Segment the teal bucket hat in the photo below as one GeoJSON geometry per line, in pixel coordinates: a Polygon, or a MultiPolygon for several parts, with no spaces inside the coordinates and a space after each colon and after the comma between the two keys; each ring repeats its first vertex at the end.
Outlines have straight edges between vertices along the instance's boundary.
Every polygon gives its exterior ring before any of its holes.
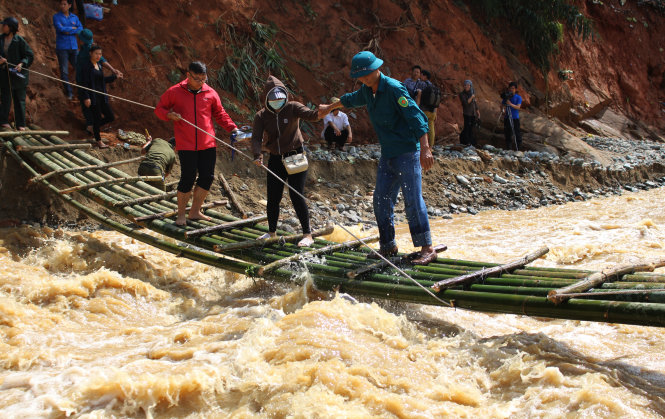
{"type": "Polygon", "coordinates": [[[351,63],[351,67],[350,76],[354,78],[362,77],[369,74],[380,67],[383,63],[383,61],[375,56],[372,52],[368,51],[361,51],[354,56],[351,63]]]}

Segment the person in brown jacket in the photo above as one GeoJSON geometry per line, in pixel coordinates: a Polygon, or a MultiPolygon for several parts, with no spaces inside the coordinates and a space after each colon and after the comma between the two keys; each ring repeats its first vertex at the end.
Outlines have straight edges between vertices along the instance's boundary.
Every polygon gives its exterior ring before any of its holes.
{"type": "MultiPolygon", "coordinates": [[[[267,168],[294,189],[303,195],[307,170],[289,175],[284,165],[283,158],[303,152],[303,138],[299,127],[300,119],[311,121],[316,121],[320,119],[318,112],[298,102],[288,100],[288,92],[284,84],[272,75],[266,81],[263,94],[265,106],[256,113],[253,124],[252,137],[252,149],[255,163],[258,167],[263,165],[262,146],[266,148],[270,155],[267,168]]],[[[284,185],[277,177],[268,171],[267,176],[267,212],[269,227],[269,232],[259,238],[264,239],[276,236],[276,231],[284,185]]],[[[304,237],[297,245],[301,246],[310,246],[313,242],[309,221],[309,212],[305,199],[289,188],[290,197],[303,231],[304,237]]]]}

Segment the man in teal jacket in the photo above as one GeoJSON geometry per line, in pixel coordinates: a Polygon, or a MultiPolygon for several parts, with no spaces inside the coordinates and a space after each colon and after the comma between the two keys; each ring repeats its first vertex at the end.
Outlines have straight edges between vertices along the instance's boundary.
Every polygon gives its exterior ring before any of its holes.
{"type": "Polygon", "coordinates": [[[14,105],[15,125],[18,130],[26,129],[25,108],[26,89],[28,84],[28,73],[27,69],[33,62],[34,54],[27,42],[21,36],[17,35],[19,24],[17,18],[9,17],[0,22],[2,33],[0,37],[0,126],[9,128],[8,119],[12,101],[14,105]]]}
{"type": "Polygon", "coordinates": [[[364,84],[357,91],[343,95],[338,102],[328,105],[319,105],[319,111],[324,115],[332,110],[343,107],[366,107],[381,146],[381,156],[377,171],[377,177],[373,200],[374,210],[380,237],[380,253],[384,256],[391,256],[397,254],[394,224],[394,208],[400,188],[402,190],[409,227],[414,247],[421,247],[420,256],[412,263],[417,264],[427,264],[436,260],[437,255],[432,246],[427,210],[422,195],[422,169],[429,170],[433,164],[433,158],[428,141],[428,125],[427,118],[410,96],[404,85],[400,82],[384,75],[379,69],[383,61],[368,51],[362,51],[353,57],[351,65],[351,77],[356,78],[364,84]]]}

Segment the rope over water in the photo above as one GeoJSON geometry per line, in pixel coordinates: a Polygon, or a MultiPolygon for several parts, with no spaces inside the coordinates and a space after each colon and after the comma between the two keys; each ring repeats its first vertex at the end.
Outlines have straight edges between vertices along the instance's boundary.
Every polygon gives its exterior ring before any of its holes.
{"type": "MultiPolygon", "coordinates": [[[[411,281],[433,298],[447,306],[452,307],[451,303],[440,298],[401,269],[374,249],[369,246],[367,242],[353,233],[348,229],[339,223],[333,223],[351,236],[372,252],[372,253],[398,272],[404,277],[411,281]]],[[[153,110],[155,106],[150,105],[102,92],[82,86],[72,82],[64,81],[55,77],[30,69],[25,69],[30,72],[58,82],[63,83],[100,94],[122,101],[153,110]]],[[[182,118],[180,120],[200,131],[207,135],[211,136],[218,142],[230,149],[236,152],[249,161],[253,163],[254,159],[235,147],[225,142],[216,136],[211,134],[194,124],[182,118]]],[[[309,199],[296,190],[262,163],[260,167],[277,178],[281,182],[292,191],[309,203],[309,199]]],[[[17,65],[7,62],[11,66],[15,67],[17,65]]]]}

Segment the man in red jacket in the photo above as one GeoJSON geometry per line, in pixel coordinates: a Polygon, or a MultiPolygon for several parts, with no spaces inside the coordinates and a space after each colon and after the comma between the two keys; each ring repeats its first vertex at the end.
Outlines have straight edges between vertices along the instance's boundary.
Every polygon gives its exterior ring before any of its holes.
{"type": "Polygon", "coordinates": [[[225,111],[218,95],[207,83],[206,66],[200,62],[191,62],[188,68],[187,79],[171,87],[162,95],[154,113],[161,119],[173,121],[176,145],[181,167],[181,177],[177,189],[178,213],[176,225],[186,225],[186,209],[195,182],[192,205],[189,214],[189,219],[194,220],[198,219],[209,220],[200,210],[214,179],[214,169],[216,161],[216,144],[213,120],[228,132],[238,133],[237,126],[225,111]],[[184,121],[189,122],[204,130],[204,133],[184,121]]]}

